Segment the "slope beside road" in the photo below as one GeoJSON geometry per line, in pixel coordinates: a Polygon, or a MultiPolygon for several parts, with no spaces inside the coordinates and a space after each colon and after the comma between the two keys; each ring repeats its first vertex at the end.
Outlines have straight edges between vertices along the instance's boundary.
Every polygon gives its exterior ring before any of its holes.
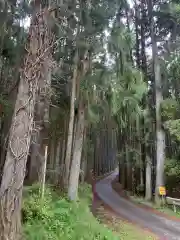
{"type": "Polygon", "coordinates": [[[142,227],[147,229],[158,236],[161,239],[176,240],[180,240],[180,222],[176,222],[175,220],[166,219],[164,216],[160,216],[153,212],[147,211],[146,210],[127,200],[122,197],[120,197],[112,187],[111,184],[114,179],[117,175],[117,172],[115,172],[101,180],[96,183],[95,188],[96,193],[101,200],[106,204],[117,214],[124,219],[125,219],[133,223],[135,223],[142,227]]]}

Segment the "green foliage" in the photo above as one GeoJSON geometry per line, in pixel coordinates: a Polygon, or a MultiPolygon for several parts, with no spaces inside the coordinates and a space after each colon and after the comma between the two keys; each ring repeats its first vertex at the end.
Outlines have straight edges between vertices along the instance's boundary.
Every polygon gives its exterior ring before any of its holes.
{"type": "Polygon", "coordinates": [[[178,120],[170,120],[166,122],[165,123],[164,125],[166,129],[168,129],[172,137],[173,135],[179,142],[180,140],[180,119],[176,119],[178,120]]]}
{"type": "Polygon", "coordinates": [[[23,207],[23,212],[26,217],[24,224],[24,232],[26,240],[57,240],[61,239],[65,240],[67,239],[80,240],[109,240],[114,240],[119,238],[114,236],[112,232],[99,223],[94,217],[92,213],[90,212],[89,205],[91,201],[91,190],[90,186],[86,185],[82,185],[79,189],[79,195],[80,197],[79,202],[74,203],[69,201],[64,198],[59,196],[52,192],[52,190],[46,187],[45,197],[43,201],[39,199],[39,194],[36,187],[32,188],[29,188],[25,195],[23,207]]]}
{"type": "Polygon", "coordinates": [[[42,200],[40,197],[39,193],[39,189],[40,189],[38,185],[34,185],[30,188],[26,188],[24,193],[25,197],[23,202],[22,213],[23,218],[23,222],[36,221],[41,221],[45,220],[48,214],[49,209],[51,201],[52,201],[52,196],[49,188],[46,188],[45,198],[42,200]]]}
{"type": "Polygon", "coordinates": [[[174,19],[175,18],[178,23],[180,23],[180,6],[179,2],[175,3],[177,2],[173,3],[173,1],[170,5],[170,11],[171,17],[172,15],[174,19]]]}
{"type": "Polygon", "coordinates": [[[0,118],[2,118],[4,116],[8,115],[12,109],[12,107],[9,101],[5,99],[1,94],[0,96],[0,118]]]}
{"type": "Polygon", "coordinates": [[[165,121],[170,120],[174,120],[176,118],[178,109],[179,108],[178,103],[175,99],[169,98],[168,98],[164,100],[161,105],[161,114],[164,120],[165,121]]]}
{"type": "Polygon", "coordinates": [[[165,172],[166,176],[171,177],[176,177],[180,178],[180,161],[175,159],[166,159],[165,168],[165,172]]]}
{"type": "Polygon", "coordinates": [[[143,194],[145,190],[145,185],[144,184],[140,184],[136,187],[137,195],[143,195],[143,194]]]}
{"type": "Polygon", "coordinates": [[[94,123],[94,124],[98,123],[100,119],[99,117],[99,113],[101,109],[101,108],[96,105],[89,105],[88,110],[88,119],[89,123],[94,123]]]}
{"type": "Polygon", "coordinates": [[[180,182],[180,161],[176,159],[166,159],[165,166],[165,176],[167,191],[168,195],[173,197],[178,198],[180,197],[180,188],[179,190],[180,182]]]}

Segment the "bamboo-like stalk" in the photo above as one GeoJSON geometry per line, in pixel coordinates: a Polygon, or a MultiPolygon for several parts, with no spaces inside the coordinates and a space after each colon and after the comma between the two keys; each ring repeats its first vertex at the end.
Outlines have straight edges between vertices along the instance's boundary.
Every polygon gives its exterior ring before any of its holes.
{"type": "Polygon", "coordinates": [[[47,162],[48,150],[48,146],[45,146],[45,153],[44,157],[43,172],[43,176],[41,190],[41,199],[45,198],[44,197],[45,188],[46,174],[47,162]]]}

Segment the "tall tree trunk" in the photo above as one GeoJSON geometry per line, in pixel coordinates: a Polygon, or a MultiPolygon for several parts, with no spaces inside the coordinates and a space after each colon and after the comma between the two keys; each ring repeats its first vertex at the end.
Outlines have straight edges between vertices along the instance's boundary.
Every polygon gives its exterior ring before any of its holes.
{"type": "MultiPolygon", "coordinates": [[[[42,65],[42,70],[38,84],[39,84],[39,87],[37,95],[37,99],[35,107],[35,112],[34,116],[35,128],[36,130],[34,135],[31,160],[31,170],[30,170],[32,174],[31,176],[30,174],[31,182],[35,181],[39,181],[42,182],[43,176],[44,162],[44,158],[45,150],[44,145],[48,145],[48,138],[49,116],[50,98],[51,78],[51,74],[52,52],[49,48],[49,50],[47,50],[47,56],[45,56],[44,61],[42,65]]],[[[47,38],[52,39],[52,35],[50,30],[49,27],[47,29],[47,38]]],[[[46,20],[48,26],[48,19],[44,19],[45,22],[46,20]]],[[[36,7],[36,11],[38,11],[38,7],[36,7]]]]}
{"type": "Polygon", "coordinates": [[[132,170],[132,195],[135,195],[136,191],[136,186],[135,173],[135,168],[133,165],[132,170]]]}
{"type": "Polygon", "coordinates": [[[29,152],[30,156],[30,161],[29,172],[28,176],[29,175],[28,179],[29,183],[32,183],[37,181],[38,179],[38,169],[36,165],[36,161],[35,161],[36,159],[38,150],[37,149],[37,140],[32,138],[31,140],[31,144],[29,152]]]}
{"type": "Polygon", "coordinates": [[[52,43],[49,38],[48,28],[45,18],[49,11],[40,11],[33,19],[29,32],[29,43],[27,47],[27,53],[25,57],[23,72],[21,71],[18,93],[13,117],[9,136],[9,140],[5,164],[4,166],[0,192],[0,240],[16,240],[20,239],[21,233],[21,205],[23,184],[25,175],[27,158],[28,156],[33,126],[34,111],[35,105],[36,95],[38,88],[38,83],[41,76],[41,72],[43,71],[43,65],[42,61],[47,58],[48,58],[50,47],[52,43]]]}
{"type": "Polygon", "coordinates": [[[48,146],[44,146],[45,148],[44,152],[45,152],[44,158],[44,162],[43,166],[44,168],[42,170],[42,175],[41,186],[41,190],[40,188],[41,192],[41,197],[43,200],[45,191],[46,176],[47,161],[48,146]]]}
{"type": "Polygon", "coordinates": [[[67,118],[68,120],[68,115],[66,115],[64,119],[64,128],[63,141],[61,151],[61,159],[62,173],[61,175],[64,180],[65,170],[65,166],[64,162],[65,163],[66,147],[67,138],[68,128],[68,123],[67,118]]]}
{"type": "Polygon", "coordinates": [[[49,53],[49,58],[44,60],[43,69],[43,73],[41,76],[39,83],[39,92],[37,102],[37,108],[35,114],[35,125],[38,136],[37,149],[38,153],[35,159],[36,163],[36,167],[38,168],[38,180],[42,182],[43,176],[44,162],[44,156],[45,152],[44,145],[48,145],[48,137],[49,117],[50,98],[51,78],[51,69],[49,65],[49,61],[52,61],[52,57],[49,53]]]}
{"type": "MultiPolygon", "coordinates": [[[[13,113],[13,111],[11,111],[5,118],[1,124],[1,133],[0,146],[1,144],[0,151],[0,173],[2,177],[2,174],[3,168],[5,161],[5,159],[7,151],[8,139],[9,135],[9,131],[11,124],[13,113]]],[[[9,96],[8,95],[8,100],[12,103],[12,107],[14,108],[14,104],[16,100],[18,88],[14,88],[13,92],[12,90],[11,92],[9,96]]],[[[1,180],[1,177],[0,178],[1,180]]]]}
{"type": "Polygon", "coordinates": [[[156,114],[156,160],[157,164],[156,169],[156,183],[155,196],[155,200],[158,205],[159,201],[159,188],[160,186],[164,186],[164,173],[165,153],[165,134],[163,128],[162,130],[161,114],[160,110],[161,102],[163,101],[162,88],[160,64],[158,57],[158,52],[157,45],[155,37],[155,30],[153,16],[152,12],[153,10],[153,5],[152,0],[148,0],[148,10],[150,26],[151,39],[152,43],[152,49],[153,65],[155,84],[155,94],[156,102],[155,100],[156,114]]]}
{"type": "Polygon", "coordinates": [[[136,37],[136,61],[137,67],[140,67],[140,51],[139,47],[140,47],[139,30],[139,22],[140,18],[139,7],[137,3],[137,1],[135,1],[135,27],[136,31],[135,29],[136,37]]]}
{"type": "Polygon", "coordinates": [[[49,166],[52,171],[54,167],[55,155],[55,138],[54,133],[52,137],[51,135],[50,147],[49,156],[49,166]]]}
{"type": "Polygon", "coordinates": [[[130,169],[131,165],[129,155],[128,142],[125,147],[125,151],[126,161],[126,183],[127,183],[126,187],[129,192],[130,188],[130,183],[131,185],[130,178],[131,178],[130,173],[130,169]]]}
{"type": "MultiPolygon", "coordinates": [[[[148,144],[147,144],[145,139],[148,132],[145,125],[145,120],[143,116],[141,123],[142,123],[142,137],[143,141],[141,145],[142,153],[142,161],[144,165],[145,163],[146,169],[146,173],[145,192],[145,197],[148,201],[152,199],[152,183],[151,174],[152,162],[148,152],[148,144]]],[[[141,48],[141,68],[145,76],[147,82],[148,82],[147,67],[147,61],[145,49],[146,47],[145,42],[146,38],[145,35],[147,14],[146,13],[146,4],[147,4],[145,0],[142,0],[141,3],[141,48]]],[[[149,109],[147,96],[144,96],[142,100],[142,105],[144,110],[147,107],[149,109]]]]}
{"type": "Polygon", "coordinates": [[[57,144],[56,154],[55,167],[55,171],[56,175],[55,180],[56,178],[55,183],[58,184],[60,173],[60,162],[61,148],[61,144],[62,142],[60,138],[59,137],[57,144]]]}
{"type": "Polygon", "coordinates": [[[147,155],[146,160],[146,179],[145,194],[145,198],[148,202],[149,201],[152,199],[152,178],[151,180],[152,176],[152,164],[151,160],[147,155]]]}
{"type": "Polygon", "coordinates": [[[78,118],[76,134],[75,141],[75,145],[74,145],[72,161],[70,175],[69,181],[68,196],[70,200],[75,200],[77,199],[78,191],[78,186],[80,170],[81,158],[83,143],[83,139],[85,123],[85,113],[84,106],[83,102],[80,102],[80,104],[78,112],[78,118]]]}
{"type": "MultiPolygon", "coordinates": [[[[129,13],[128,9],[129,10],[126,6],[125,10],[126,20],[127,27],[129,34],[131,34],[130,23],[130,18],[129,20],[130,17],[128,11],[129,13]]],[[[130,51],[130,58],[132,65],[134,63],[133,58],[133,53],[131,48],[130,51]]]]}
{"type": "Polygon", "coordinates": [[[87,127],[86,129],[85,127],[84,132],[83,147],[81,161],[81,182],[84,183],[85,179],[85,178],[87,175],[87,127]]]}
{"type": "Polygon", "coordinates": [[[125,189],[125,185],[126,179],[125,181],[126,177],[126,173],[125,175],[126,167],[126,165],[124,160],[126,156],[125,153],[125,145],[123,151],[124,149],[124,151],[121,161],[121,177],[120,175],[121,180],[121,184],[123,189],[125,189]]]}
{"type": "Polygon", "coordinates": [[[143,186],[144,184],[143,171],[143,165],[142,160],[140,155],[139,159],[140,157],[140,185],[143,186]]]}
{"type": "Polygon", "coordinates": [[[66,188],[68,187],[69,177],[70,168],[71,158],[72,149],[73,141],[73,135],[74,123],[75,113],[74,115],[75,107],[76,87],[76,83],[78,71],[78,65],[77,67],[78,59],[78,52],[76,52],[74,62],[74,68],[72,81],[71,96],[70,112],[69,123],[68,135],[66,151],[65,164],[65,172],[64,183],[66,188]]]}
{"type": "Polygon", "coordinates": [[[160,68],[159,63],[155,61],[155,75],[156,95],[156,160],[157,164],[156,169],[156,184],[155,199],[156,203],[159,203],[159,188],[160,186],[164,186],[164,174],[165,154],[165,133],[163,129],[162,128],[160,107],[163,99],[162,94],[161,83],[161,79],[160,68]]]}
{"type": "Polygon", "coordinates": [[[146,40],[145,36],[146,24],[147,15],[146,17],[146,0],[141,0],[141,68],[146,78],[147,76],[147,62],[145,49],[146,47],[145,40],[146,40]]]}
{"type": "MultiPolygon", "coordinates": [[[[143,0],[141,2],[141,68],[144,74],[146,80],[148,83],[147,68],[147,61],[145,49],[146,47],[145,40],[146,40],[145,36],[146,24],[147,15],[146,17],[146,2],[147,1],[143,0]]],[[[145,165],[146,167],[146,158],[150,158],[149,157],[147,152],[145,140],[146,135],[145,120],[143,116],[140,122],[141,122],[141,129],[142,129],[141,133],[143,141],[141,141],[141,155],[143,166],[143,170],[145,165]]],[[[142,100],[142,105],[143,109],[145,109],[147,105],[147,96],[144,96],[142,100]]],[[[144,183],[144,176],[142,176],[143,180],[143,185],[144,183]]],[[[147,183],[147,185],[150,184],[152,183],[147,183]]],[[[144,175],[143,172],[142,175],[144,175]]],[[[149,178],[146,179],[149,180],[149,178]]]]}

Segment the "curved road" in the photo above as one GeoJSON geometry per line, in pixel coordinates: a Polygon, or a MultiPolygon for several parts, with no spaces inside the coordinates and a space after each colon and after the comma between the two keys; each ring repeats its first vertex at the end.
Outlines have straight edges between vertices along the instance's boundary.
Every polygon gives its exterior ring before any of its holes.
{"type": "Polygon", "coordinates": [[[110,206],[115,212],[123,218],[129,221],[134,222],[143,227],[149,230],[158,236],[162,239],[175,240],[180,240],[180,222],[177,222],[173,220],[167,219],[165,217],[157,215],[153,212],[147,211],[146,210],[139,207],[133,203],[119,196],[113,188],[112,189],[111,183],[113,179],[117,176],[117,172],[112,173],[112,174],[96,183],[95,188],[95,190],[97,194],[103,202],[110,206]]]}

